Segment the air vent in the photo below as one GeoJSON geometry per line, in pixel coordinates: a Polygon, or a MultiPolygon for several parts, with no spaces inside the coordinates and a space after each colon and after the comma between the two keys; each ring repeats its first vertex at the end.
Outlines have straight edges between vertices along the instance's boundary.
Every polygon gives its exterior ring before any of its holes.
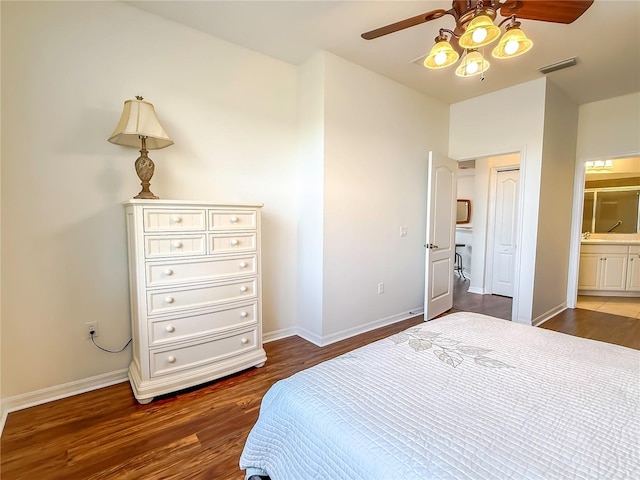
{"type": "Polygon", "coordinates": [[[475,160],[469,160],[465,161],[459,161],[458,164],[458,168],[461,169],[471,169],[475,168],[475,160]]]}
{"type": "Polygon", "coordinates": [[[577,64],[577,57],[572,57],[540,68],[539,71],[544,74],[545,74],[573,66],[577,64]]]}

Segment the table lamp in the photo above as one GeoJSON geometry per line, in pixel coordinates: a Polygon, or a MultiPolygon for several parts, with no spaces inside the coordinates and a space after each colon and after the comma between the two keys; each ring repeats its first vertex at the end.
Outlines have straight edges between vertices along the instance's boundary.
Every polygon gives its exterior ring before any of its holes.
{"type": "Polygon", "coordinates": [[[140,147],[140,154],[135,163],[136,172],[141,181],[142,189],[134,198],[139,199],[159,199],[149,189],[150,183],[155,167],[153,162],[148,156],[148,149],[161,149],[174,144],[160,124],[152,104],[146,101],[140,96],[136,96],[136,100],[129,100],[125,101],[122,115],[118,124],[108,141],[115,144],[137,148],[140,147]]]}

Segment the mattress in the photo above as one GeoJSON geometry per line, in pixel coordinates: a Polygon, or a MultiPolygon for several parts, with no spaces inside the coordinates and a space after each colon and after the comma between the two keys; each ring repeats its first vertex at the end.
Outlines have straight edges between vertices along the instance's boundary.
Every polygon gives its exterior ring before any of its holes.
{"type": "Polygon", "coordinates": [[[267,474],[272,480],[329,479],[625,479],[640,478],[639,430],[640,376],[640,351],[463,311],[430,321],[310,368],[274,384],[263,398],[259,418],[248,436],[239,464],[248,477],[267,474]]]}

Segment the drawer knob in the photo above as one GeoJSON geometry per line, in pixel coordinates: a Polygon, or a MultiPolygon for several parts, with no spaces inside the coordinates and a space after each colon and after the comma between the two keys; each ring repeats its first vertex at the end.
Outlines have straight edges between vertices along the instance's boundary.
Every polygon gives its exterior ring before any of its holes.
{"type": "Polygon", "coordinates": [[[239,267],[241,268],[245,268],[247,267],[247,263],[245,262],[240,262],[239,267]]]}
{"type": "Polygon", "coordinates": [[[176,332],[175,331],[175,327],[173,325],[169,325],[166,327],[166,331],[170,333],[176,332]]]}
{"type": "Polygon", "coordinates": [[[245,345],[249,343],[249,339],[248,339],[245,337],[244,336],[241,340],[241,342],[244,346],[245,345]]]}
{"type": "Polygon", "coordinates": [[[163,273],[164,273],[165,276],[169,276],[173,275],[174,271],[172,269],[168,268],[166,269],[165,269],[163,273]]]}
{"type": "Polygon", "coordinates": [[[182,222],[182,217],[177,215],[172,217],[172,222],[178,224],[182,222]]]}
{"type": "Polygon", "coordinates": [[[240,242],[236,239],[232,239],[231,242],[230,242],[232,246],[237,246],[239,243],[240,242]]]}
{"type": "Polygon", "coordinates": [[[166,302],[164,303],[170,304],[174,303],[175,299],[173,297],[169,296],[167,296],[164,301],[166,302]]]}
{"type": "Polygon", "coordinates": [[[233,216],[231,217],[230,218],[230,222],[233,223],[237,223],[239,219],[237,216],[233,216]]]}
{"type": "Polygon", "coordinates": [[[248,312],[244,311],[243,310],[240,314],[241,317],[244,318],[248,317],[248,312]]]}
{"type": "Polygon", "coordinates": [[[242,286],[241,288],[240,286],[240,291],[243,292],[247,292],[248,288],[246,286],[242,286]]]}
{"type": "Polygon", "coordinates": [[[174,247],[175,248],[179,249],[183,247],[183,243],[180,241],[176,241],[172,243],[174,247]]]}
{"type": "Polygon", "coordinates": [[[172,355],[171,355],[167,357],[167,362],[170,363],[175,363],[177,358],[172,355]]]}

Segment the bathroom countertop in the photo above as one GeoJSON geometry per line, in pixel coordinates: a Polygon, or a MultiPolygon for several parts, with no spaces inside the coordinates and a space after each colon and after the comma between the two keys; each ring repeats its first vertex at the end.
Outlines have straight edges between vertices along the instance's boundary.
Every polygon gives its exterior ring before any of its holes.
{"type": "Polygon", "coordinates": [[[609,244],[614,245],[640,245],[640,235],[632,234],[621,234],[620,236],[616,235],[617,236],[598,234],[593,234],[588,238],[581,238],[581,244],[586,245],[592,244],[595,245],[599,245],[600,244],[605,245],[609,244]]]}

